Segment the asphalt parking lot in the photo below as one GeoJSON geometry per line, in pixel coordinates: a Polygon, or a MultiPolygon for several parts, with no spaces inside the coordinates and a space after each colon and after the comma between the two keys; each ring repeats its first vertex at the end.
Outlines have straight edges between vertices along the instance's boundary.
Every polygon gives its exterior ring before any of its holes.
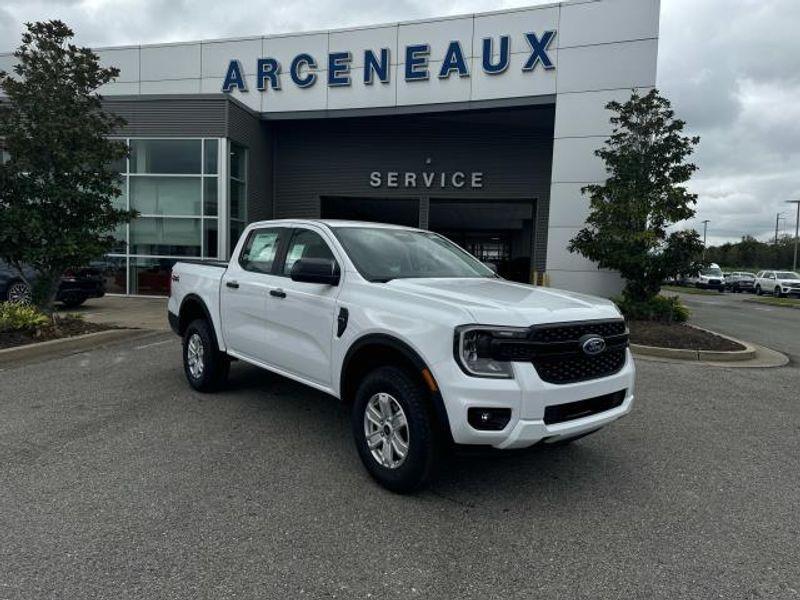
{"type": "Polygon", "coordinates": [[[777,306],[748,302],[756,296],[748,293],[734,294],[730,293],[696,294],[678,293],[681,298],[691,310],[691,322],[725,334],[766,346],[788,355],[795,365],[800,364],[800,310],[777,306]]]}
{"type": "Polygon", "coordinates": [[[162,332],[150,336],[47,362],[10,367],[0,373],[0,598],[372,598],[797,598],[800,593],[800,477],[800,406],[797,393],[800,371],[794,366],[769,370],[717,369],[640,361],[636,411],[607,430],[564,449],[532,450],[498,456],[462,456],[452,460],[434,487],[413,497],[396,496],[376,486],[363,471],[350,438],[347,413],[335,400],[276,376],[236,363],[230,390],[210,397],[191,392],[182,377],[178,340],[162,332]]]}

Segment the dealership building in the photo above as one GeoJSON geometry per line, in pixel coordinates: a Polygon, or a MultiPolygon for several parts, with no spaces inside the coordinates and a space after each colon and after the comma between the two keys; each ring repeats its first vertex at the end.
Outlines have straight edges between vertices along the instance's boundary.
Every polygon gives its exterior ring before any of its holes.
{"type": "MultiPolygon", "coordinates": [[[[660,0],[578,0],[511,10],[336,30],[205,41],[97,49],[104,64],[120,68],[119,78],[101,89],[107,108],[128,121],[120,135],[130,145],[130,157],[123,166],[124,192],[117,202],[141,213],[137,219],[117,232],[118,244],[106,261],[110,293],[164,295],[171,265],[180,258],[226,259],[246,223],[271,218],[338,218],[397,223],[438,231],[498,268],[509,279],[607,295],[620,291],[619,277],[568,251],[569,241],[584,224],[589,205],[580,188],[605,178],[604,164],[594,155],[611,131],[606,103],[655,86],[660,0]]],[[[14,57],[0,54],[0,69],[9,69],[14,57]]]]}

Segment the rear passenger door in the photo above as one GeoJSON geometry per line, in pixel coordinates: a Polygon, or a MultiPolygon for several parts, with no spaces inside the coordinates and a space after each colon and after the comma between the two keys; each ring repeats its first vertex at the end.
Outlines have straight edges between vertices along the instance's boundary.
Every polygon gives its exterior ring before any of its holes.
{"type": "Polygon", "coordinates": [[[222,328],[227,348],[235,354],[261,362],[268,362],[269,350],[267,339],[270,330],[267,312],[269,292],[275,286],[277,261],[282,246],[291,230],[284,228],[272,227],[253,229],[249,234],[236,261],[232,261],[221,282],[220,297],[222,328]]]}
{"type": "Polygon", "coordinates": [[[339,286],[292,281],[290,275],[293,264],[302,258],[332,258],[341,266],[342,262],[333,249],[327,234],[322,228],[318,229],[301,227],[293,230],[275,279],[275,287],[271,288],[267,303],[270,334],[270,363],[288,372],[328,388],[332,381],[331,358],[332,341],[335,329],[337,297],[341,288],[342,279],[339,286]]]}

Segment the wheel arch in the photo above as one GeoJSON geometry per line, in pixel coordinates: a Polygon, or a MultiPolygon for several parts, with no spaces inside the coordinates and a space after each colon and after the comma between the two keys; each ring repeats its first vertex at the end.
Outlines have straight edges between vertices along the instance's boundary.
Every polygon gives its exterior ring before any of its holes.
{"type": "Polygon", "coordinates": [[[369,371],[384,365],[401,366],[421,383],[429,392],[434,413],[439,425],[451,440],[449,421],[441,394],[431,371],[422,357],[407,343],[389,334],[375,333],[365,335],[353,342],[345,355],[341,368],[339,384],[340,397],[344,403],[352,403],[360,381],[369,371]]]}
{"type": "Polygon", "coordinates": [[[213,320],[206,304],[200,296],[191,292],[185,296],[182,301],[179,309],[178,322],[178,334],[182,336],[191,322],[200,318],[205,319],[209,324],[212,334],[217,337],[213,320]]]}

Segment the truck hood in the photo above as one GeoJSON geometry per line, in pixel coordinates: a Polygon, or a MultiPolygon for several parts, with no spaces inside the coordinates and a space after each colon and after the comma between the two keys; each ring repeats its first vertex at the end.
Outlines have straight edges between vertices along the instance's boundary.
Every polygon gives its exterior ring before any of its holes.
{"type": "Polygon", "coordinates": [[[452,304],[454,308],[468,311],[475,323],[499,325],[520,326],[581,320],[620,318],[620,314],[614,303],[609,300],[568,291],[520,284],[499,279],[465,278],[425,279],[398,279],[387,282],[389,287],[418,297],[432,299],[438,302],[452,304]]]}

